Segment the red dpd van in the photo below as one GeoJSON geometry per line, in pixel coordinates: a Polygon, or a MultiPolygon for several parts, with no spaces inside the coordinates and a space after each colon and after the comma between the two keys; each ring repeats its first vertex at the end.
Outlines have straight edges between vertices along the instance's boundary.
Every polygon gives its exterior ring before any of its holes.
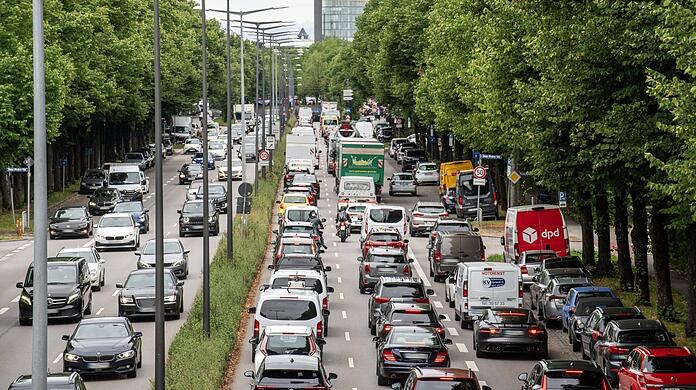
{"type": "Polygon", "coordinates": [[[566,224],[560,208],[556,205],[539,204],[535,205],[512,207],[507,210],[503,237],[501,237],[501,243],[504,247],[504,257],[507,262],[518,260],[521,252],[535,250],[553,250],[560,256],[568,256],[570,251],[568,234],[566,224]]]}

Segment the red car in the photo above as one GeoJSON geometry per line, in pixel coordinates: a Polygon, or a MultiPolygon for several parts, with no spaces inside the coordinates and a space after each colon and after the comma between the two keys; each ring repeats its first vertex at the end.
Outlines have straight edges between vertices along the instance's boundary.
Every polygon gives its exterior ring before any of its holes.
{"type": "Polygon", "coordinates": [[[390,230],[386,231],[374,231],[369,233],[361,244],[362,248],[362,256],[366,257],[370,248],[380,247],[395,248],[403,248],[404,253],[408,253],[408,239],[404,239],[398,230],[390,230]]]}
{"type": "Polygon", "coordinates": [[[691,389],[696,383],[696,357],[687,347],[645,347],[641,346],[634,349],[622,363],[618,373],[618,390],[670,389],[691,389]]]}

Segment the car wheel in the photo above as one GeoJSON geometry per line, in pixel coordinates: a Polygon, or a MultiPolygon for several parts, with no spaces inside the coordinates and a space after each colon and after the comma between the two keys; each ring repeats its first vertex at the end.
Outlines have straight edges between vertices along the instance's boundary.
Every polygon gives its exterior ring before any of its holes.
{"type": "Polygon", "coordinates": [[[581,345],[579,341],[577,341],[573,335],[573,332],[569,332],[569,340],[572,347],[573,352],[579,352],[581,348],[581,345]]]}
{"type": "Polygon", "coordinates": [[[32,321],[28,319],[20,317],[19,318],[19,322],[20,326],[30,326],[32,325],[32,321]]]}
{"type": "Polygon", "coordinates": [[[102,273],[100,284],[101,287],[105,286],[105,273],[102,273]]]}
{"type": "Polygon", "coordinates": [[[430,277],[434,277],[435,276],[432,264],[432,261],[429,261],[429,273],[430,277]]]}
{"type": "Polygon", "coordinates": [[[100,291],[101,289],[101,285],[102,287],[101,281],[99,280],[96,286],[92,286],[92,290],[95,291],[100,291]]]}
{"type": "Polygon", "coordinates": [[[139,359],[137,364],[137,368],[142,368],[142,348],[139,352],[138,357],[139,355],[139,359]]]}
{"type": "Polygon", "coordinates": [[[449,305],[450,308],[454,308],[455,307],[455,303],[454,298],[450,298],[449,305]]]}
{"type": "Polygon", "coordinates": [[[388,386],[389,384],[389,380],[388,378],[381,375],[380,376],[378,365],[377,367],[377,381],[379,386],[388,386]]]}
{"type": "Polygon", "coordinates": [[[455,309],[454,320],[456,321],[460,321],[460,316],[456,311],[455,309]]]}
{"type": "Polygon", "coordinates": [[[583,349],[581,344],[581,355],[583,360],[590,360],[590,358],[585,352],[584,347],[583,349]]]}
{"type": "Polygon", "coordinates": [[[375,334],[376,336],[376,326],[375,324],[371,324],[370,327],[370,334],[374,336],[375,334]]]}

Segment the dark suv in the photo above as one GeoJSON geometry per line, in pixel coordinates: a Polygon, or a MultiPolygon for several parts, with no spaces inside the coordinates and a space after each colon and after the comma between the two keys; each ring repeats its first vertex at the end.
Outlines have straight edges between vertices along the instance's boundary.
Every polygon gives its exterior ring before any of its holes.
{"type": "Polygon", "coordinates": [[[636,307],[597,307],[590,315],[586,322],[580,328],[581,353],[584,359],[590,358],[594,360],[594,346],[597,340],[603,333],[608,323],[614,320],[625,319],[643,319],[644,317],[641,311],[636,307]]]}
{"type": "Polygon", "coordinates": [[[480,186],[475,186],[473,180],[473,170],[460,171],[457,177],[456,192],[456,213],[458,218],[475,218],[477,214],[477,203],[482,210],[482,217],[487,218],[498,219],[497,195],[495,186],[490,174],[486,176],[484,185],[480,186]]]}
{"type": "Polygon", "coordinates": [[[626,359],[629,353],[637,346],[675,346],[673,339],[673,334],[669,332],[661,321],[645,319],[612,320],[607,326],[603,334],[597,339],[594,349],[596,363],[602,370],[611,383],[615,383],[617,379],[617,373],[621,366],[621,362],[626,359]]]}
{"type": "Polygon", "coordinates": [[[405,152],[401,161],[402,169],[403,172],[411,172],[416,165],[420,162],[427,161],[427,156],[424,150],[420,149],[413,149],[405,151],[405,152]]]}
{"type": "MultiPolygon", "coordinates": [[[[178,212],[180,214],[179,221],[179,236],[183,237],[188,234],[194,234],[203,233],[204,226],[203,213],[204,204],[202,200],[194,200],[190,201],[187,201],[178,212]]],[[[213,204],[209,202],[209,231],[212,236],[217,236],[219,232],[219,220],[217,211],[213,204]]]]}
{"type": "MultiPolygon", "coordinates": [[[[48,319],[76,319],[81,320],[84,314],[91,314],[92,306],[92,293],[90,273],[86,260],[81,257],[52,257],[47,259],[48,319]]],[[[24,282],[17,282],[16,287],[22,290],[19,302],[19,319],[20,325],[30,325],[32,320],[34,268],[33,261],[28,268],[24,282]]]]}
{"type": "Polygon", "coordinates": [[[527,390],[538,389],[542,390],[549,389],[593,389],[610,390],[611,388],[601,370],[592,362],[571,360],[541,360],[535,364],[529,373],[524,372],[518,375],[518,380],[524,382],[520,390],[527,390]]]}
{"type": "MultiPolygon", "coordinates": [[[[227,194],[226,187],[220,184],[208,184],[209,203],[210,202],[215,205],[216,210],[220,213],[227,213],[227,194]]],[[[201,184],[198,188],[196,193],[197,199],[203,199],[203,185],[201,184]]]]}
{"type": "Polygon", "coordinates": [[[438,233],[432,243],[427,245],[429,256],[429,272],[436,282],[445,280],[449,273],[453,272],[457,267],[459,263],[485,261],[485,248],[480,234],[476,232],[438,233]]]}
{"type": "Polygon", "coordinates": [[[376,322],[384,309],[389,302],[428,303],[430,302],[428,295],[433,295],[435,290],[429,289],[426,290],[421,279],[410,277],[380,277],[374,289],[369,301],[368,312],[368,326],[372,335],[376,335],[376,322]]]}

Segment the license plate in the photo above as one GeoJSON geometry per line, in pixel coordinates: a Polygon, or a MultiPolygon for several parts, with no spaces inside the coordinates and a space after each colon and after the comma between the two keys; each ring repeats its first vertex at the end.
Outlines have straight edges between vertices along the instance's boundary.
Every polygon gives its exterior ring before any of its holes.
{"type": "Polygon", "coordinates": [[[71,233],[76,231],[73,229],[63,229],[63,232],[66,233],[71,233]]]}
{"type": "Polygon", "coordinates": [[[429,356],[429,354],[417,353],[405,353],[404,356],[406,359],[411,360],[427,360],[429,356]]]}
{"type": "Polygon", "coordinates": [[[396,269],[390,269],[386,268],[388,269],[379,269],[378,272],[382,274],[392,274],[396,272],[396,269]]]}
{"type": "Polygon", "coordinates": [[[110,363],[88,363],[88,368],[95,369],[103,369],[108,368],[110,367],[110,363]]]}
{"type": "Polygon", "coordinates": [[[522,330],[508,330],[504,332],[506,334],[514,336],[521,336],[526,334],[526,331],[522,330]]]}

